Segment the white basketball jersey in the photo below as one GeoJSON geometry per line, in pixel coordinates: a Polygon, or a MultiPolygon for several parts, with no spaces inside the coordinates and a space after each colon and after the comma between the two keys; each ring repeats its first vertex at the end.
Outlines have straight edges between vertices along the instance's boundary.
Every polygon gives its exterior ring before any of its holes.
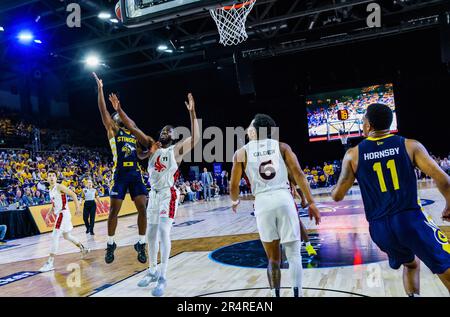
{"type": "Polygon", "coordinates": [[[174,146],[171,146],[167,148],[161,148],[156,151],[152,156],[149,161],[148,168],[150,183],[151,188],[158,191],[162,189],[167,188],[173,187],[175,182],[178,169],[178,165],[175,159],[174,146]]]}
{"type": "Polygon", "coordinates": [[[62,211],[65,210],[69,210],[68,203],[68,199],[66,194],[61,192],[57,189],[57,185],[55,185],[49,192],[50,197],[53,207],[54,213],[57,214],[62,211]]]}
{"type": "Polygon", "coordinates": [[[281,153],[278,141],[271,139],[266,139],[260,140],[251,141],[244,146],[247,156],[247,163],[245,171],[251,184],[252,193],[256,195],[260,193],[282,189],[288,189],[290,188],[287,168],[281,153]]]}

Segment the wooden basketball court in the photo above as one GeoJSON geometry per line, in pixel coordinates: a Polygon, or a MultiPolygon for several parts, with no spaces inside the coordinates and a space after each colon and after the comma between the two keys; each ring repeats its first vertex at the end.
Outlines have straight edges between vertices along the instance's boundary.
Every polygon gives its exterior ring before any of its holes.
{"type": "MultiPolygon", "coordinates": [[[[168,273],[168,284],[165,296],[190,297],[194,296],[245,297],[268,296],[266,269],[253,267],[253,250],[248,248],[243,252],[233,251],[232,247],[257,244],[258,237],[255,220],[251,213],[254,204],[250,198],[242,202],[238,214],[232,214],[228,197],[222,197],[207,203],[203,202],[190,203],[180,206],[172,233],[173,244],[168,273]],[[222,255],[223,262],[218,261],[212,252],[221,248],[230,253],[222,255]]],[[[137,240],[136,215],[120,218],[116,238],[118,245],[115,262],[107,266],[104,261],[104,250],[106,242],[106,222],[97,223],[94,237],[85,234],[83,226],[75,228],[73,233],[93,250],[83,260],[73,245],[61,240],[59,255],[55,259],[55,271],[37,274],[36,272],[46,260],[51,244],[51,233],[10,241],[0,248],[0,296],[98,296],[151,297],[151,288],[140,288],[136,285],[145,273],[146,266],[137,261],[133,245],[137,240]],[[20,275],[21,279],[14,281],[4,278],[20,275]]],[[[378,296],[383,297],[404,296],[401,270],[395,271],[389,268],[385,257],[372,242],[368,234],[368,226],[364,216],[359,188],[354,187],[351,194],[340,204],[332,203],[327,190],[314,190],[316,198],[321,205],[323,213],[322,224],[317,228],[307,217],[302,218],[316,242],[319,260],[313,260],[305,265],[303,283],[305,296],[311,297],[338,296],[378,296]]],[[[420,183],[420,197],[426,201],[425,209],[446,234],[450,234],[450,227],[439,218],[445,203],[433,184],[429,181],[420,183]]],[[[438,279],[422,264],[421,286],[422,296],[449,296],[448,292],[438,279]]],[[[289,286],[288,271],[283,270],[282,286],[289,286]]],[[[281,295],[290,296],[290,290],[286,287],[281,295]]]]}

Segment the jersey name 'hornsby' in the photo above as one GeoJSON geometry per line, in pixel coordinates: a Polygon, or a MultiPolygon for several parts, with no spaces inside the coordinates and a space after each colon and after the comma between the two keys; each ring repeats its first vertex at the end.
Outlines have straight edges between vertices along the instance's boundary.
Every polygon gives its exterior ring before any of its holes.
{"type": "Polygon", "coordinates": [[[399,153],[399,148],[397,147],[398,148],[394,148],[386,149],[381,151],[366,153],[364,153],[364,160],[369,160],[378,159],[391,156],[398,155],[399,153]]]}

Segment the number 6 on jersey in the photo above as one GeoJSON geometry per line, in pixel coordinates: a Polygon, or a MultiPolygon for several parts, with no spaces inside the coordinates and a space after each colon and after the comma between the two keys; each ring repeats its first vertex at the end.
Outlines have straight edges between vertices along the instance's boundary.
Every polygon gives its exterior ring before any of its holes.
{"type": "Polygon", "coordinates": [[[269,180],[273,179],[276,175],[276,171],[273,164],[272,160],[267,161],[263,162],[262,162],[259,167],[259,173],[261,177],[265,180],[269,180]]]}

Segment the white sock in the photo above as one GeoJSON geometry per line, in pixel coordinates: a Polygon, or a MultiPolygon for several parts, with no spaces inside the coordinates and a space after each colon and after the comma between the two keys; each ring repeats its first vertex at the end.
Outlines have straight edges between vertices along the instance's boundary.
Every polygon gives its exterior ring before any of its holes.
{"type": "Polygon", "coordinates": [[[48,263],[51,264],[55,263],[54,262],[54,257],[52,256],[51,255],[48,259],[48,263]]]}
{"type": "Polygon", "coordinates": [[[285,243],[283,246],[285,250],[286,255],[289,265],[289,270],[291,278],[291,287],[297,287],[299,290],[299,296],[301,296],[302,286],[302,261],[301,252],[300,241],[295,241],[293,242],[285,243]]]}
{"type": "Polygon", "coordinates": [[[152,274],[156,273],[157,265],[157,258],[159,250],[158,231],[159,224],[148,224],[147,229],[148,252],[149,254],[149,269],[152,274]]]}
{"type": "Polygon", "coordinates": [[[170,234],[172,226],[173,220],[169,218],[165,218],[161,220],[159,227],[160,238],[161,258],[161,272],[160,276],[166,279],[166,276],[169,260],[171,249],[171,243],[170,234]]]}
{"type": "Polygon", "coordinates": [[[146,242],[146,236],[144,235],[139,235],[139,243],[141,244],[145,244],[146,242]]]}
{"type": "Polygon", "coordinates": [[[111,245],[115,243],[115,237],[114,235],[112,236],[108,236],[107,244],[111,245]]]}
{"type": "Polygon", "coordinates": [[[59,247],[60,236],[61,234],[60,232],[55,230],[52,235],[52,241],[51,254],[55,254],[56,255],[58,251],[59,247]]]}

